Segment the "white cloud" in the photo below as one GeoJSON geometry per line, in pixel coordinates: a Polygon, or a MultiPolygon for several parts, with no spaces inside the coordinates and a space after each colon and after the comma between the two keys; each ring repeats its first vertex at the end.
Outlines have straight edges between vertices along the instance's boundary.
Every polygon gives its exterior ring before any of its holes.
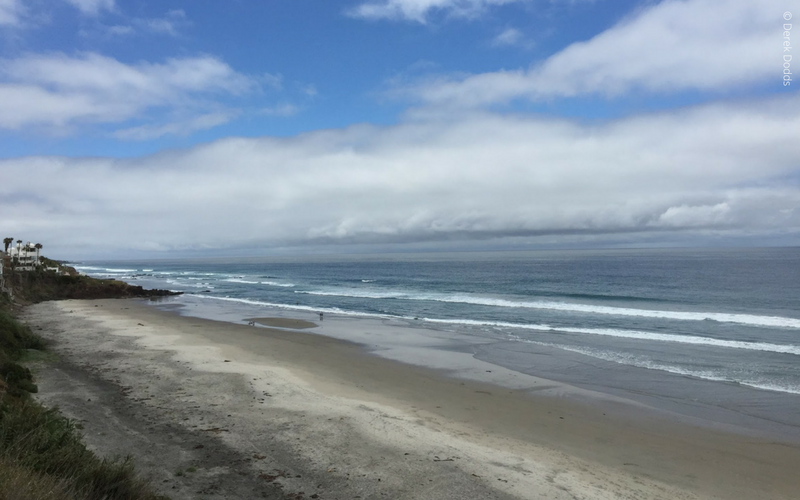
{"type": "Polygon", "coordinates": [[[492,44],[496,46],[508,46],[517,44],[521,42],[524,37],[522,33],[518,30],[514,28],[508,28],[494,38],[492,44]]]}
{"type": "Polygon", "coordinates": [[[155,19],[150,19],[146,21],[147,26],[151,32],[166,34],[173,36],[177,36],[177,31],[175,27],[173,22],[167,19],[161,18],[155,19]]]}
{"type": "Polygon", "coordinates": [[[231,111],[204,114],[187,119],[164,124],[150,125],[145,125],[119,130],[113,133],[114,137],[125,140],[148,140],[158,138],[167,135],[187,136],[197,131],[206,130],[227,123],[236,117],[240,113],[231,111]]]}
{"type": "Polygon", "coordinates": [[[657,220],[653,221],[650,225],[657,226],[676,227],[709,226],[726,222],[727,217],[730,213],[730,205],[726,202],[722,202],[714,205],[708,205],[690,206],[685,204],[670,207],[659,216],[657,220]]]}
{"type": "Polygon", "coordinates": [[[170,10],[163,18],[141,19],[135,20],[135,23],[144,27],[147,31],[174,36],[178,36],[179,32],[179,26],[186,24],[186,13],[182,10],[170,10]]]}
{"type": "Polygon", "coordinates": [[[425,23],[430,12],[434,11],[445,12],[451,15],[468,17],[473,16],[490,6],[506,4],[525,0],[375,0],[360,5],[348,12],[351,16],[369,19],[388,19],[395,20],[402,19],[425,23]]]}
{"type": "Polygon", "coordinates": [[[785,2],[778,0],[666,0],[645,10],[587,41],[575,43],[530,69],[487,73],[449,80],[424,83],[405,90],[426,102],[470,106],[504,102],[517,98],[536,100],[583,95],[615,96],[637,90],[658,93],[692,90],[711,91],[743,86],[775,79],[777,62],[781,55],[777,34],[783,21],[780,14],[785,10],[785,2]]]}
{"type": "Polygon", "coordinates": [[[318,95],[318,91],[314,85],[312,84],[304,84],[306,85],[302,85],[302,91],[307,97],[312,98],[316,97],[318,95]]]}
{"type": "Polygon", "coordinates": [[[20,0],[0,0],[0,26],[15,26],[19,25],[24,11],[20,0]]]}
{"type": "Polygon", "coordinates": [[[132,26],[120,25],[113,25],[115,26],[110,26],[105,29],[105,33],[109,35],[118,36],[125,36],[134,34],[136,32],[132,26]]]}
{"type": "Polygon", "coordinates": [[[262,75],[260,81],[266,85],[276,90],[281,90],[283,87],[283,76],[279,74],[274,75],[267,73],[262,75]]]}
{"type": "Polygon", "coordinates": [[[283,103],[274,106],[262,109],[260,113],[270,116],[279,116],[286,117],[295,115],[299,112],[299,108],[291,103],[283,103]]]}
{"type": "Polygon", "coordinates": [[[113,11],[115,7],[115,0],[66,0],[71,4],[80,10],[84,14],[94,16],[98,15],[103,10],[113,11]]]}
{"type": "Polygon", "coordinates": [[[175,37],[181,36],[180,30],[190,24],[183,10],[171,10],[166,13],[164,17],[154,18],[134,18],[130,20],[130,24],[124,25],[103,26],[101,25],[94,31],[84,31],[85,36],[97,35],[112,36],[128,36],[136,34],[157,34],[175,37]]]}
{"type": "Polygon", "coordinates": [[[795,95],[749,103],[706,105],[681,111],[630,117],[603,124],[588,125],[570,121],[479,113],[446,120],[417,120],[386,128],[363,126],[314,132],[286,138],[227,139],[189,149],[129,160],[37,157],[1,160],[0,206],[6,231],[48,234],[47,247],[80,256],[82,244],[94,249],[155,248],[171,249],[312,244],[323,242],[406,242],[544,235],[625,233],[635,244],[635,235],[656,232],[680,235],[701,233],[786,235],[800,242],[800,143],[795,139],[800,126],[800,97],[795,95]]]}
{"type": "Polygon", "coordinates": [[[138,117],[152,108],[179,109],[196,107],[199,99],[211,95],[238,95],[253,89],[256,84],[252,79],[235,71],[219,59],[207,56],[167,60],[162,64],[142,63],[131,65],[94,53],[89,53],[74,57],[61,54],[35,55],[1,61],[0,68],[0,128],[15,129],[32,126],[64,127],[79,123],[108,123],[119,122],[138,117]]]}

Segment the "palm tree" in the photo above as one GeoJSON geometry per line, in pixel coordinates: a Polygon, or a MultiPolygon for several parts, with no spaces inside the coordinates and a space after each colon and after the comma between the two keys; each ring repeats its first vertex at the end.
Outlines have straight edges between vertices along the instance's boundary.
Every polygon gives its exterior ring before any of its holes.
{"type": "Polygon", "coordinates": [[[44,246],[40,243],[36,243],[34,246],[34,247],[36,250],[36,260],[37,266],[40,262],[40,251],[43,247],[44,246]]]}
{"type": "Polygon", "coordinates": [[[9,237],[6,238],[5,237],[3,241],[4,245],[4,252],[6,252],[7,254],[9,246],[13,243],[13,238],[9,237]]]}
{"type": "Polygon", "coordinates": [[[18,240],[16,241],[17,245],[17,251],[16,260],[18,261],[21,259],[22,255],[22,248],[21,243],[22,245],[22,240],[18,240]]]}
{"type": "Polygon", "coordinates": [[[11,263],[12,271],[14,271],[19,260],[21,256],[21,246],[22,240],[18,240],[16,241],[17,245],[17,252],[16,256],[12,258],[11,263]]]}

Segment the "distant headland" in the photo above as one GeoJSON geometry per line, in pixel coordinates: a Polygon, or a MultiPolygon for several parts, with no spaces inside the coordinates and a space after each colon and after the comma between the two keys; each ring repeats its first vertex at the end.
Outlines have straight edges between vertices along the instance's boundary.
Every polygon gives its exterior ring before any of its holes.
{"type": "Polygon", "coordinates": [[[3,241],[3,250],[0,254],[2,261],[2,271],[0,275],[0,295],[6,295],[18,305],[23,305],[50,300],[155,297],[178,295],[182,293],[165,290],[150,290],[111,279],[97,279],[82,274],[65,262],[53,260],[40,255],[43,244],[23,243],[7,236],[3,241]]]}

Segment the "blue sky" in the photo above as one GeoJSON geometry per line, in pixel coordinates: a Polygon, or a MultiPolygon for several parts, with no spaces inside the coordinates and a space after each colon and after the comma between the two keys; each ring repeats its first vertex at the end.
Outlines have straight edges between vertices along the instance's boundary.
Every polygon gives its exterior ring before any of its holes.
{"type": "MultiPolygon", "coordinates": [[[[800,163],[797,81],[784,85],[783,41],[796,46],[797,28],[784,38],[785,15],[800,12],[798,0],[713,0],[620,1],[600,0],[371,0],[336,2],[304,0],[244,1],[0,0],[0,211],[0,228],[44,241],[72,256],[89,244],[102,255],[218,252],[249,247],[254,252],[288,248],[438,245],[520,247],[572,245],[642,245],[800,243],[797,182],[800,163]],[[32,169],[49,173],[52,186],[30,180],[32,169]]],[[[800,58],[788,67],[800,73],[800,58]]]]}
{"type": "MultiPolygon", "coordinates": [[[[576,41],[589,39],[642,7],[635,2],[514,2],[495,8],[486,7],[463,15],[444,9],[430,9],[423,19],[366,19],[352,16],[359,2],[280,1],[264,2],[83,2],[97,8],[83,10],[67,1],[27,3],[18,27],[6,28],[2,57],[12,59],[41,54],[80,58],[84,54],[99,54],[127,65],[163,63],[167,60],[210,56],[256,82],[246,93],[213,95],[214,102],[237,115],[224,123],[193,133],[168,133],[146,140],[114,137],[114,131],[168,118],[169,109],[150,108],[128,120],[86,124],[78,131],[44,134],[35,127],[3,133],[2,153],[4,157],[34,154],[100,155],[129,156],[155,152],[163,148],[182,147],[227,136],[292,135],[306,131],[347,126],[355,123],[394,124],[410,102],[386,94],[397,81],[457,73],[479,73],[530,66],[576,41]]],[[[629,112],[629,104],[616,102],[582,102],[580,116],[594,117],[629,112]]],[[[569,104],[547,103],[531,110],[546,113],[573,113],[569,104]]],[[[648,100],[633,100],[637,108],[653,106],[648,100]]]]}

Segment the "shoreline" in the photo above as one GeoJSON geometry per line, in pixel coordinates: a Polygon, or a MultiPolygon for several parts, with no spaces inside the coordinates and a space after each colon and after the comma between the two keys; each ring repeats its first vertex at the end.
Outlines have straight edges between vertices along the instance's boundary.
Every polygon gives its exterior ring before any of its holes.
{"type": "MultiPolygon", "coordinates": [[[[410,365],[375,356],[355,344],[303,331],[245,326],[179,315],[132,300],[48,302],[27,308],[24,319],[58,342],[54,350],[76,366],[83,365],[106,380],[124,380],[136,372],[125,395],[150,416],[168,408],[167,414],[151,418],[192,433],[201,427],[185,414],[190,401],[222,400],[229,406],[224,415],[211,405],[203,410],[202,424],[227,431],[216,433],[227,447],[240,451],[244,442],[259,442],[253,428],[271,425],[277,439],[253,452],[261,457],[271,453],[295,464],[301,479],[277,479],[288,490],[311,492],[302,478],[320,476],[331,480],[318,498],[349,498],[362,489],[366,498],[386,493],[394,498],[570,498],[574,495],[595,498],[791,498],[800,486],[793,474],[800,463],[800,446],[699,428],[646,414],[631,416],[631,406],[613,402],[594,403],[546,394],[553,386],[509,388],[478,381],[455,379],[438,370],[410,365]],[[183,400],[176,390],[165,390],[163,400],[141,387],[153,385],[191,385],[192,398],[183,400]],[[218,377],[231,379],[235,392],[213,384],[218,377]],[[265,424],[262,412],[272,412],[273,421],[265,424]],[[211,385],[196,387],[195,376],[211,385]],[[236,433],[225,422],[236,419],[236,433]],[[349,464],[330,467],[334,460],[349,464]],[[191,371],[189,379],[176,376],[191,371]]],[[[53,383],[43,365],[42,398],[47,403],[60,401],[48,388],[53,383]]]]}
{"type": "Polygon", "coordinates": [[[557,348],[540,347],[534,350],[471,330],[467,327],[458,329],[444,328],[439,324],[386,315],[357,315],[326,310],[326,321],[314,323],[318,313],[306,306],[245,306],[226,300],[222,303],[188,295],[155,303],[156,307],[186,316],[242,324],[257,314],[273,314],[279,328],[281,322],[295,323],[302,317],[308,332],[353,343],[377,356],[421,367],[437,369],[449,376],[492,384],[515,390],[536,387],[539,394],[574,397],[595,404],[620,403],[620,416],[625,417],[632,409],[689,425],[739,434],[743,436],[800,445],[800,429],[796,416],[798,396],[777,393],[786,402],[776,406],[776,393],[737,384],[686,377],[658,371],[631,371],[612,362],[598,368],[581,355],[557,348]]]}

